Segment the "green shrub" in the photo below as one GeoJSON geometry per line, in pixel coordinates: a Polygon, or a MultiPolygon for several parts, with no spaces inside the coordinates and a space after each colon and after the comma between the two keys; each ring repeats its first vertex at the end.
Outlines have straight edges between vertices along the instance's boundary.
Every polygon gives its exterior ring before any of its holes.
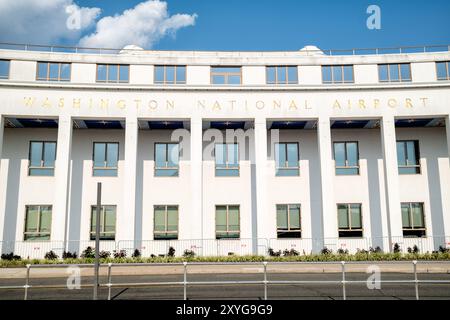
{"type": "Polygon", "coordinates": [[[400,253],[401,251],[400,245],[397,243],[395,243],[393,247],[393,252],[396,253],[400,253]]]}
{"type": "Polygon", "coordinates": [[[21,260],[21,257],[17,255],[13,255],[15,254],[12,252],[8,254],[2,254],[1,257],[2,260],[14,261],[21,260]]]}
{"type": "Polygon", "coordinates": [[[91,247],[89,246],[82,252],[81,257],[82,258],[95,258],[95,250],[91,247]]]}
{"type": "Polygon", "coordinates": [[[191,258],[195,257],[195,252],[192,250],[190,250],[186,249],[183,254],[183,257],[187,258],[191,258]]]}
{"type": "Polygon", "coordinates": [[[135,249],[132,255],[133,258],[139,258],[141,257],[141,253],[139,249],[135,249]]]}
{"type": "Polygon", "coordinates": [[[120,250],[118,251],[114,250],[114,255],[113,253],[114,258],[126,258],[127,255],[126,250],[120,250]]]}
{"type": "Polygon", "coordinates": [[[175,250],[172,246],[170,247],[169,248],[167,256],[168,254],[168,257],[174,257],[175,255],[175,250]]]}
{"type": "Polygon", "coordinates": [[[47,252],[44,257],[45,259],[50,260],[56,260],[60,257],[52,250],[48,252],[47,252]]]}

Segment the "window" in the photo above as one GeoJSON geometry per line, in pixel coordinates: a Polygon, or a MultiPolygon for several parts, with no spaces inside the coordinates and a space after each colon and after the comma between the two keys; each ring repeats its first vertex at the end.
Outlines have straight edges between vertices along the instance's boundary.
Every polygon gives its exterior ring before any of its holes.
{"type": "Polygon", "coordinates": [[[298,143],[276,143],[275,146],[276,175],[277,176],[299,176],[299,158],[298,143]]]}
{"type": "MultiPolygon", "coordinates": [[[[116,205],[103,205],[100,209],[100,232],[99,236],[100,240],[115,240],[116,218],[116,205]]],[[[96,212],[97,206],[91,206],[91,225],[90,240],[95,240],[96,232],[96,212]]]]}
{"type": "Polygon", "coordinates": [[[8,79],[9,77],[10,61],[8,60],[0,60],[0,79],[8,79]]]}
{"type": "Polygon", "coordinates": [[[93,167],[93,176],[106,176],[110,177],[117,176],[118,163],[119,147],[119,143],[102,143],[94,142],[93,167]]]}
{"type": "Polygon", "coordinates": [[[359,159],[358,142],[335,142],[334,147],[335,169],[336,175],[359,175],[359,159]]]}
{"type": "Polygon", "coordinates": [[[276,204],[277,216],[277,238],[301,238],[300,208],[300,204],[276,204]]]}
{"type": "Polygon", "coordinates": [[[28,171],[30,176],[53,176],[56,156],[56,142],[30,141],[29,158],[29,166],[28,171]]]}
{"type": "Polygon", "coordinates": [[[446,61],[448,62],[436,62],[437,80],[450,80],[450,62],[446,61]]]}
{"type": "Polygon", "coordinates": [[[239,210],[239,205],[216,205],[216,239],[229,238],[240,238],[239,210]]]}
{"type": "Polygon", "coordinates": [[[179,172],[179,144],[175,143],[155,143],[155,176],[162,176],[171,177],[178,176],[179,172]]]}
{"type": "Polygon", "coordinates": [[[116,83],[129,83],[129,65],[104,64],[97,64],[97,82],[116,83]]]}
{"type": "Polygon", "coordinates": [[[226,85],[237,85],[241,84],[241,67],[211,67],[211,84],[226,85]]]}
{"type": "Polygon", "coordinates": [[[24,241],[43,240],[50,240],[51,226],[52,206],[44,205],[26,205],[26,213],[24,233],[24,241]]]}
{"type": "Polygon", "coordinates": [[[418,141],[397,141],[397,154],[398,162],[399,174],[420,174],[421,170],[420,169],[420,162],[419,145],[418,141]]]}
{"type": "Polygon", "coordinates": [[[409,63],[404,63],[402,64],[382,64],[378,65],[379,71],[379,82],[411,82],[411,69],[409,63]]]}
{"type": "Polygon", "coordinates": [[[71,71],[71,63],[64,63],[42,62],[37,62],[37,81],[70,81],[71,71]]]}
{"type": "Polygon", "coordinates": [[[266,69],[266,84],[297,84],[298,82],[297,66],[267,66],[266,69]]]}
{"type": "Polygon", "coordinates": [[[238,144],[215,144],[215,176],[239,176],[239,159],[238,144]]]}
{"type": "Polygon", "coordinates": [[[174,205],[155,205],[154,208],[154,240],[161,240],[178,239],[178,206],[174,205]]]}
{"type": "Polygon", "coordinates": [[[405,237],[422,237],[426,236],[425,220],[424,218],[423,203],[402,203],[401,206],[402,215],[403,235],[405,237]]]}
{"type": "Polygon", "coordinates": [[[186,84],[186,66],[155,66],[154,79],[154,84],[186,84]]]}
{"type": "Polygon", "coordinates": [[[322,66],[322,80],[324,84],[329,84],[350,83],[354,83],[354,76],[353,65],[334,65],[332,66],[322,66]]]}
{"type": "Polygon", "coordinates": [[[338,227],[339,237],[363,237],[362,219],[361,208],[361,204],[337,204],[338,214],[338,227]]]}

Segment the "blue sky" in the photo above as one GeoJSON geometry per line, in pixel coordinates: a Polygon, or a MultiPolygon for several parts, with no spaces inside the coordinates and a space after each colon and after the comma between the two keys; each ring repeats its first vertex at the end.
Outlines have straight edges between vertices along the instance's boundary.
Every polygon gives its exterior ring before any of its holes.
{"type": "MultiPolygon", "coordinates": [[[[381,47],[417,45],[450,44],[450,0],[444,0],[380,0],[376,1],[354,0],[324,0],[320,1],[288,0],[228,0],[224,1],[214,0],[167,0],[167,12],[169,16],[176,14],[185,14],[186,19],[181,26],[173,27],[171,35],[162,32],[143,42],[147,48],[170,50],[297,50],[308,44],[312,44],[324,49],[338,49],[358,47],[381,47]],[[381,30],[369,30],[366,26],[367,15],[366,10],[371,3],[381,7],[381,30]]],[[[124,10],[132,9],[144,0],[58,0],[73,3],[81,7],[100,8],[101,12],[96,18],[96,22],[104,17],[122,14],[124,10]]],[[[82,37],[93,33],[96,29],[95,22],[75,36],[60,35],[50,39],[42,39],[42,41],[55,41],[59,44],[76,45],[82,37]]],[[[99,46],[113,45],[135,39],[124,39],[120,42],[108,41],[101,36],[89,40],[81,40],[81,44],[99,44],[99,46]]],[[[0,40],[22,39],[12,28],[0,36],[0,40]]],[[[27,0],[3,0],[14,2],[27,0]]]]}

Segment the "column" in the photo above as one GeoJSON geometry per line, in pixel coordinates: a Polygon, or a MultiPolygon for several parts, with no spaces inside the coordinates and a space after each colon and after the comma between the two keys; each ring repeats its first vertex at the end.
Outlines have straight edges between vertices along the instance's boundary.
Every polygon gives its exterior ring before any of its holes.
{"type": "Polygon", "coordinates": [[[450,161],[450,114],[445,117],[446,132],[447,144],[449,159],[450,161]]]}
{"type": "Polygon", "coordinates": [[[441,188],[442,206],[443,210],[444,234],[446,238],[445,241],[446,243],[450,243],[450,114],[447,115],[445,120],[446,130],[446,137],[448,152],[448,159],[439,160],[439,165],[441,185],[440,188],[441,188]]]}
{"type": "Polygon", "coordinates": [[[67,115],[59,116],[58,126],[57,149],[55,165],[55,195],[54,204],[52,212],[51,239],[53,241],[62,241],[65,249],[65,243],[67,239],[67,226],[69,205],[70,164],[71,160],[72,138],[73,126],[71,117],[67,115]]]}
{"type": "MultiPolygon", "coordinates": [[[[338,236],[337,209],[334,198],[334,175],[333,171],[334,169],[331,150],[332,150],[330,121],[329,117],[321,117],[318,119],[317,130],[317,134],[319,151],[320,167],[321,197],[322,216],[323,236],[324,244],[323,242],[323,247],[327,247],[327,241],[331,241],[333,244],[338,236]]],[[[322,249],[317,247],[321,243],[316,243],[316,249],[322,249]]]]}
{"type": "Polygon", "coordinates": [[[267,124],[265,118],[257,118],[255,121],[255,129],[254,133],[255,137],[255,155],[254,159],[255,163],[255,190],[251,191],[256,193],[256,208],[252,223],[252,229],[256,229],[253,233],[253,253],[257,255],[258,251],[259,245],[264,245],[264,243],[259,244],[257,239],[266,239],[270,238],[269,235],[267,213],[267,163],[268,165],[267,156],[267,124]]]}
{"type": "Polygon", "coordinates": [[[191,225],[189,226],[191,239],[205,239],[204,230],[204,223],[210,223],[204,220],[203,211],[203,190],[202,186],[203,184],[202,163],[203,159],[202,155],[203,149],[202,118],[197,116],[191,118],[190,127],[190,158],[191,180],[191,205],[192,211],[190,212],[191,220],[191,225]]]}
{"type": "MultiPolygon", "coordinates": [[[[3,239],[4,222],[5,214],[6,199],[7,179],[7,175],[8,173],[7,169],[7,165],[3,165],[2,155],[3,155],[2,151],[3,147],[4,122],[4,117],[0,112],[0,244],[3,239]]],[[[0,245],[0,253],[3,253],[2,248],[0,245]]]]}
{"type": "Polygon", "coordinates": [[[390,246],[389,250],[392,251],[393,245],[394,243],[402,238],[402,227],[401,208],[399,190],[399,180],[397,154],[396,140],[395,121],[393,116],[383,116],[381,123],[381,133],[385,182],[386,207],[387,211],[387,219],[389,246],[390,246]]]}
{"type": "Polygon", "coordinates": [[[136,180],[137,158],[138,134],[138,121],[136,117],[126,117],[125,132],[124,164],[123,207],[123,211],[118,211],[116,219],[117,223],[116,229],[117,231],[116,241],[134,241],[135,232],[136,200],[136,180]]]}

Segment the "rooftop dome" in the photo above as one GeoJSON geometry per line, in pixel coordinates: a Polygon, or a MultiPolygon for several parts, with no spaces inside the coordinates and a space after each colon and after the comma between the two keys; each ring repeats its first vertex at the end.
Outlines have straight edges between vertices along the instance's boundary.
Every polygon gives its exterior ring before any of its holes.
{"type": "Polygon", "coordinates": [[[308,55],[321,55],[325,54],[316,46],[312,45],[308,45],[299,50],[301,51],[300,52],[305,54],[308,55]]]}

